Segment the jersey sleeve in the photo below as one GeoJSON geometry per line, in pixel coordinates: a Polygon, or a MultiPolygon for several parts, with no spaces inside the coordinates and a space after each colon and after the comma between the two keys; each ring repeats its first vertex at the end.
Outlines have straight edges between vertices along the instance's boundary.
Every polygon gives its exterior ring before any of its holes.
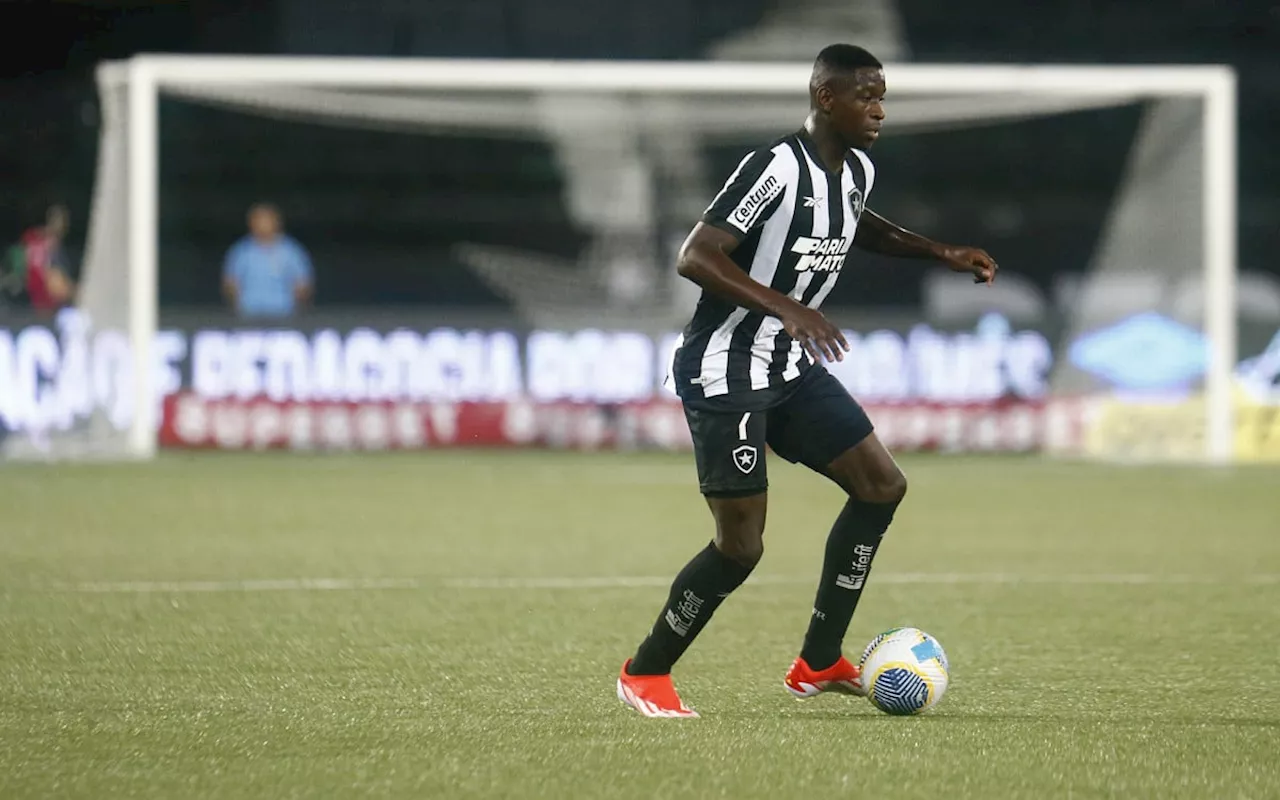
{"type": "Polygon", "coordinates": [[[704,223],[727,231],[741,239],[765,223],[781,203],[789,180],[781,158],[772,150],[762,149],[748,154],[729,177],[701,218],[704,223]]]}

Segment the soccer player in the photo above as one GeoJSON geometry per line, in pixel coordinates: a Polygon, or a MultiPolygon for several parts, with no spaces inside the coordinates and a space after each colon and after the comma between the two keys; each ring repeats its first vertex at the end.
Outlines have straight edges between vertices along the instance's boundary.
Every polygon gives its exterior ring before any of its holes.
{"type": "Polygon", "coordinates": [[[886,86],[881,63],[863,48],[837,43],[818,54],[809,83],[810,111],[803,128],[745,156],[682,245],[678,273],[702,286],[702,295],[675,353],[671,374],[691,431],[700,486],[715,522],[715,538],[678,573],[650,634],[623,666],[616,687],[621,700],[648,717],[697,717],[680,699],[672,683],[671,669],[723,601],[744,582],[762,557],[767,502],[766,445],[787,461],[803,464],[841,487],[848,497],[829,534],[813,611],[801,651],[784,678],[785,687],[801,699],[826,691],[865,695],[858,669],[842,655],[842,642],[883,536],[907,490],[906,479],[875,433],[866,413],[820,362],[842,360],[849,347],[840,330],[817,310],[837,282],[850,247],[906,258],[934,259],[982,284],[993,281],[998,266],[984,250],[941,244],[898,227],[866,208],[876,172],[866,152],[881,134],[886,86]]]}

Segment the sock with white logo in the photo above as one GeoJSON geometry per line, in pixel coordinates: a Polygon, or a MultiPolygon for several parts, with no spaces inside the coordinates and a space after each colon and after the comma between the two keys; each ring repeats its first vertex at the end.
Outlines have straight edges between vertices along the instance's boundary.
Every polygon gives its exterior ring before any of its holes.
{"type": "Polygon", "coordinates": [[[675,578],[667,603],[654,625],[652,631],[640,646],[628,669],[630,675],[663,675],[669,672],[726,597],[746,580],[752,570],[722,554],[712,542],[689,562],[675,578]]]}
{"type": "Polygon", "coordinates": [[[823,670],[835,664],[842,654],[842,642],[863,590],[873,560],[882,538],[893,518],[898,504],[873,504],[850,498],[831,529],[827,542],[822,572],[808,631],[800,654],[813,670],[823,670]]]}

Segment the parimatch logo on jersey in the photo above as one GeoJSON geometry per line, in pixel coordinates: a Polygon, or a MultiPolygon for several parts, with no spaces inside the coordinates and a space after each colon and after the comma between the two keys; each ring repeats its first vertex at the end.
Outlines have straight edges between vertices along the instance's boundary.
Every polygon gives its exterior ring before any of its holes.
{"type": "Polygon", "coordinates": [[[841,269],[853,240],[842,238],[814,238],[801,236],[797,238],[790,250],[801,255],[795,267],[797,272],[835,272],[841,269]]]}

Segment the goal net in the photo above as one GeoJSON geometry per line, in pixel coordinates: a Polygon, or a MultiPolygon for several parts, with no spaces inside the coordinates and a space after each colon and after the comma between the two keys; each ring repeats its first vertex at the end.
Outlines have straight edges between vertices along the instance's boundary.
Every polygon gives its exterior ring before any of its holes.
{"type": "MultiPolygon", "coordinates": [[[[463,61],[143,56],[100,68],[101,135],[88,243],[77,307],[50,323],[0,329],[0,412],[8,457],[148,458],[163,444],[349,445],[357,441],[426,445],[497,437],[507,443],[678,442],[682,418],[630,412],[673,403],[660,389],[664,360],[697,295],[672,269],[675,248],[745,151],[798,127],[807,111],[808,64],[463,61]],[[185,307],[214,299],[224,250],[242,233],[244,209],[261,199],[278,199],[290,227],[322,267],[316,309],[291,321],[250,321],[185,307]],[[342,310],[348,292],[364,304],[342,310]]],[[[1267,440],[1274,381],[1267,343],[1280,325],[1265,275],[1237,314],[1235,246],[1235,78],[1222,67],[1043,67],[888,65],[887,134],[871,155],[879,167],[870,207],[926,235],[989,248],[1003,267],[990,290],[924,265],[855,257],[824,309],[847,330],[854,352],[833,370],[871,410],[884,437],[899,449],[1032,450],[1109,459],[1229,461],[1276,453],[1267,440]]]]}

